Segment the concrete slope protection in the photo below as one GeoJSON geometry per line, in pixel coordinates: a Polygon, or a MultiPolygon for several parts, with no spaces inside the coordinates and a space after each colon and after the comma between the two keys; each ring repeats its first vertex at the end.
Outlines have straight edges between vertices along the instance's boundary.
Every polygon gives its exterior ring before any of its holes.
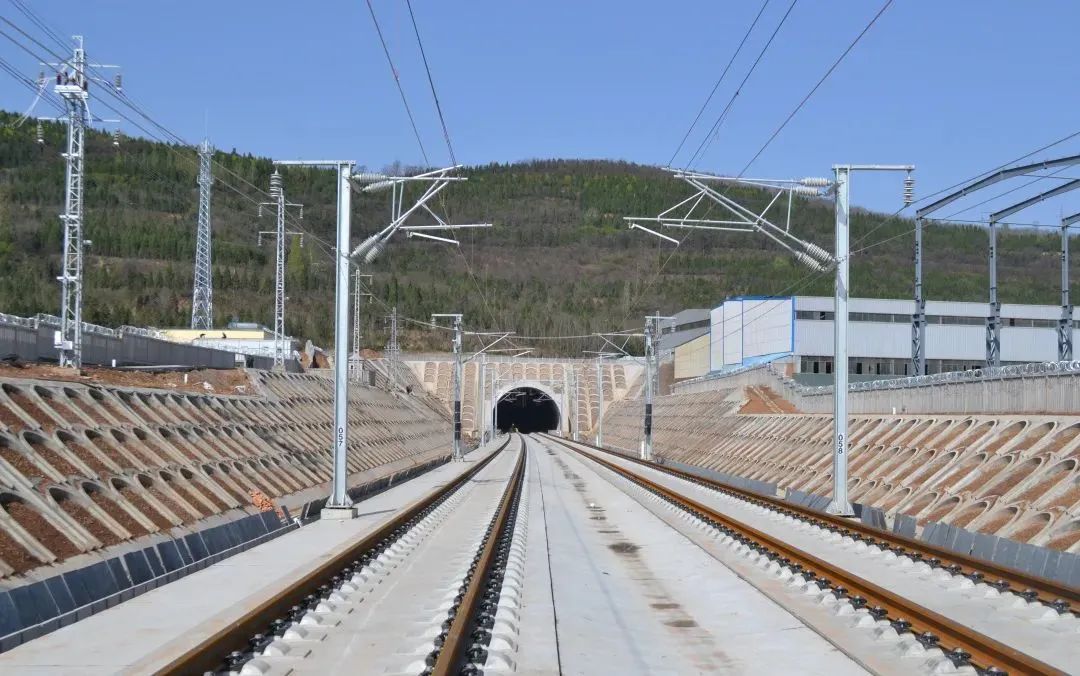
{"type": "Polygon", "coordinates": [[[1080,659],[1077,615],[1047,599],[1058,589],[1046,585],[1030,596],[1017,576],[1004,591],[979,577],[973,562],[933,561],[933,549],[901,549],[902,539],[891,540],[731,490],[695,476],[553,436],[511,434],[360,502],[354,521],[320,520],[85,620],[0,655],[0,671],[7,673],[143,673],[266,676],[290,674],[699,674],[724,673],[937,674],[1067,674],[1080,659]],[[117,627],[140,626],[138,642],[117,627]]]}
{"type": "MultiPolygon", "coordinates": [[[[251,514],[272,505],[299,508],[324,496],[331,473],[329,456],[331,381],[320,375],[249,371],[241,394],[224,395],[159,388],[130,387],[97,383],[0,377],[0,579],[0,588],[18,586],[152,544],[171,540],[251,514]]],[[[351,486],[386,479],[428,464],[448,453],[449,425],[439,413],[407,395],[356,385],[351,390],[349,481],[351,486]]]]}
{"type": "MultiPolygon", "coordinates": [[[[850,418],[849,493],[851,500],[881,510],[891,519],[898,516],[914,518],[919,532],[930,523],[938,523],[1062,552],[1080,553],[1080,415],[969,415],[965,414],[857,414],[850,418]]],[[[654,447],[667,459],[713,471],[775,484],[779,490],[825,496],[832,490],[831,416],[820,414],[737,414],[747,395],[738,387],[705,392],[658,397],[654,404],[654,447]]],[[[614,401],[604,421],[604,445],[636,454],[641,442],[641,400],[614,401]]],[[[1005,564],[1010,565],[1019,557],[1014,549],[1005,564]]]]}

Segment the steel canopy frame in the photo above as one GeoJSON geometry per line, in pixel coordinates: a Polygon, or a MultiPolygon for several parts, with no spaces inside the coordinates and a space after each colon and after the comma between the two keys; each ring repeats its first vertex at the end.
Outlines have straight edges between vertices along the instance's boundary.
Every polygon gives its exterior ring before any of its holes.
{"type": "MultiPolygon", "coordinates": [[[[1003,169],[976,180],[916,211],[915,220],[914,263],[914,296],[915,310],[912,316],[912,354],[911,361],[914,376],[926,375],[925,345],[926,341],[926,320],[922,268],[923,248],[922,244],[924,222],[929,215],[971,194],[1005,180],[1043,170],[1080,164],[1080,154],[1003,169]]],[[[987,321],[987,366],[991,365],[993,351],[994,359],[1000,353],[999,324],[990,325],[996,316],[1000,321],[999,313],[995,313],[991,300],[991,311],[987,321]]],[[[991,269],[991,295],[996,297],[996,224],[991,222],[989,254],[991,269]]]]}
{"type": "Polygon", "coordinates": [[[1080,211],[1062,219],[1061,226],[1061,316],[1058,323],[1058,361],[1071,361],[1073,357],[1073,308],[1070,297],[1069,258],[1069,237],[1068,230],[1070,226],[1080,221],[1080,211]]]}
{"type": "MultiPolygon", "coordinates": [[[[989,279],[989,313],[986,319],[986,352],[985,363],[988,368],[1000,366],[1000,356],[1001,306],[998,296],[997,269],[997,226],[1002,220],[1043,201],[1080,188],[1080,179],[1069,181],[1049,190],[1016,203],[991,214],[989,218],[989,238],[988,257],[989,279]]],[[[1071,327],[1071,311],[1068,307],[1068,242],[1067,225],[1062,225],[1062,253],[1063,275],[1062,316],[1059,320],[1059,333],[1058,337],[1059,359],[1063,349],[1063,331],[1062,322],[1068,313],[1071,327]]],[[[1067,349],[1071,353],[1071,331],[1069,332],[1067,349]]]]}

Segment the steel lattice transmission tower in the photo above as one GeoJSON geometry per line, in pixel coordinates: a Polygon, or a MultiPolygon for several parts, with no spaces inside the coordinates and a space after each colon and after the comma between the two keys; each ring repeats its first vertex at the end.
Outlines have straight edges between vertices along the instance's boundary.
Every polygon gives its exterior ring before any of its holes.
{"type": "Polygon", "coordinates": [[[67,111],[68,134],[66,151],[63,155],[66,161],[65,209],[61,217],[64,232],[62,259],[60,331],[53,341],[59,352],[61,366],[80,367],[82,354],[82,298],[84,245],[83,240],[83,205],[84,189],[85,133],[89,120],[86,75],[86,59],[81,38],[78,38],[72,62],[74,73],[58,72],[55,91],[64,101],[67,111]]]}
{"type": "Polygon", "coordinates": [[[300,235],[300,246],[303,246],[303,232],[285,230],[287,207],[299,207],[299,218],[303,219],[303,205],[287,202],[280,174],[276,169],[271,176],[269,193],[274,202],[260,204],[259,215],[263,206],[271,206],[276,208],[276,227],[274,231],[259,231],[259,245],[263,234],[273,234],[276,238],[274,331],[275,340],[274,353],[274,368],[283,368],[288,352],[284,323],[285,319],[285,244],[287,236],[300,235]]]}
{"type": "Polygon", "coordinates": [[[386,350],[389,356],[392,360],[396,360],[399,353],[398,330],[398,319],[397,308],[395,305],[389,317],[390,325],[390,338],[386,350]]]}
{"type": "Polygon", "coordinates": [[[362,338],[361,325],[362,298],[372,296],[369,292],[364,291],[360,280],[366,279],[369,285],[373,276],[369,274],[363,274],[358,270],[354,270],[354,297],[352,339],[353,350],[350,359],[350,371],[354,379],[361,379],[363,375],[363,361],[361,356],[362,338]]]}
{"type": "MultiPolygon", "coordinates": [[[[115,122],[92,117],[89,108],[89,80],[103,83],[102,79],[88,75],[87,69],[117,68],[117,66],[87,63],[82,36],[74,36],[73,58],[67,62],[42,64],[56,70],[56,81],[54,91],[64,102],[67,115],[60,119],[68,126],[67,147],[62,155],[66,162],[64,211],[60,216],[63,226],[63,246],[60,277],[61,293],[60,329],[54,335],[54,347],[58,350],[59,363],[63,366],[78,368],[82,365],[82,330],[83,274],[85,247],[91,243],[83,238],[85,131],[92,121],[115,122]]],[[[120,78],[118,74],[114,83],[104,83],[117,92],[121,91],[120,78]]],[[[115,131],[113,144],[117,146],[119,135],[115,131]]]]}
{"type": "Polygon", "coordinates": [[[198,221],[196,237],[196,251],[194,267],[194,280],[191,325],[192,329],[208,330],[213,328],[213,286],[211,260],[211,216],[210,211],[212,182],[212,164],[213,148],[208,140],[204,140],[198,148],[199,158],[199,198],[198,221]]]}

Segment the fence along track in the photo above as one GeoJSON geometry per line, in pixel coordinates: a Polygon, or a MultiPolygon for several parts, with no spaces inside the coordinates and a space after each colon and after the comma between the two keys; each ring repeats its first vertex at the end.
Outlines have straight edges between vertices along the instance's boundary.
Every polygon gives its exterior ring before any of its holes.
{"type": "Polygon", "coordinates": [[[154,673],[161,675],[183,675],[216,672],[232,652],[248,650],[253,637],[265,631],[276,620],[289,616],[292,608],[297,605],[305,606],[305,597],[321,594],[320,588],[330,584],[335,576],[351,562],[377,546],[426,509],[465,484],[504,450],[510,441],[509,436],[498,449],[470,470],[453,481],[415,502],[385,524],[362,539],[346,551],[328,561],[317,569],[279,592],[275,596],[253,609],[241,619],[190,649],[154,673]]]}
{"type": "MultiPolygon", "coordinates": [[[[651,468],[716,490],[848,536],[869,545],[886,546],[899,556],[907,556],[936,568],[941,567],[954,574],[963,575],[975,582],[983,582],[995,587],[999,592],[1012,591],[1022,595],[1035,593],[1033,598],[1058,611],[1080,614],[1080,590],[1060,583],[1012,568],[940,547],[917,539],[878,529],[859,522],[821,512],[774,497],[727,485],[683,470],[648,462],[604,448],[578,441],[573,443],[651,468]]],[[[548,437],[556,441],[563,441],[555,437],[548,437]]]]}
{"type": "Polygon", "coordinates": [[[432,676],[456,676],[460,673],[468,673],[462,669],[469,650],[475,641],[473,630],[485,599],[485,591],[496,561],[499,547],[513,508],[520,497],[526,461],[527,448],[524,436],[519,434],[521,445],[520,454],[511,479],[506,488],[498,509],[494,517],[461,601],[432,670],[432,676]]]}
{"type": "Polygon", "coordinates": [[[947,656],[955,660],[967,660],[982,673],[992,668],[1010,674],[1061,674],[1065,673],[1032,657],[908,600],[898,594],[835,567],[820,559],[651,480],[591,453],[585,453],[559,438],[548,436],[552,441],[591,460],[693,514],[780,563],[791,567],[811,584],[823,583],[839,596],[846,596],[858,607],[867,607],[876,620],[888,620],[899,633],[908,631],[931,646],[940,646],[947,656]]]}

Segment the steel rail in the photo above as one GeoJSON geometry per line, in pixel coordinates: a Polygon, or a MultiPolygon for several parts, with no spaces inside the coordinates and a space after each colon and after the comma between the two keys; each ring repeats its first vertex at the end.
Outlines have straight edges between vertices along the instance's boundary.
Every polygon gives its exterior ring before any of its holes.
{"type": "Polygon", "coordinates": [[[916,539],[876,528],[860,522],[811,509],[779,498],[736,487],[683,470],[660,464],[649,463],[637,458],[581,441],[575,443],[720,491],[749,502],[845,535],[864,542],[868,545],[886,546],[898,555],[908,557],[968,578],[977,583],[984,582],[1003,592],[1011,590],[1029,601],[1037,600],[1058,611],[1080,614],[1080,589],[1063,584],[1013,568],[957,552],[916,539]]]}
{"type": "Polygon", "coordinates": [[[461,601],[432,670],[432,676],[456,676],[460,673],[465,673],[462,668],[468,652],[474,641],[472,630],[481,609],[489,576],[493,569],[501,536],[510,516],[513,507],[519,499],[523,480],[527,448],[524,436],[519,434],[521,442],[520,454],[510,481],[505,490],[497,511],[493,518],[491,528],[485,540],[461,601]]]}
{"type": "Polygon", "coordinates": [[[941,648],[948,658],[970,663],[982,673],[1003,674],[1066,674],[1035,658],[911,601],[897,593],[874,584],[737,520],[641,475],[591,453],[582,452],[557,437],[548,437],[556,442],[677,505],[701,519],[710,523],[781,564],[791,566],[811,584],[823,584],[839,598],[848,597],[857,608],[865,606],[876,619],[889,621],[897,633],[911,632],[924,646],[941,648]]]}
{"type": "Polygon", "coordinates": [[[320,593],[320,588],[330,584],[336,576],[354,560],[377,546],[426,509],[465,484],[502,452],[510,442],[509,436],[496,451],[454,480],[412,503],[385,524],[361,539],[344,552],[334,557],[254,608],[240,619],[186,650],[167,664],[155,670],[154,674],[176,676],[192,674],[215,673],[233,651],[243,651],[251,645],[252,638],[264,631],[276,620],[288,616],[295,606],[304,604],[305,598],[320,593]]]}

